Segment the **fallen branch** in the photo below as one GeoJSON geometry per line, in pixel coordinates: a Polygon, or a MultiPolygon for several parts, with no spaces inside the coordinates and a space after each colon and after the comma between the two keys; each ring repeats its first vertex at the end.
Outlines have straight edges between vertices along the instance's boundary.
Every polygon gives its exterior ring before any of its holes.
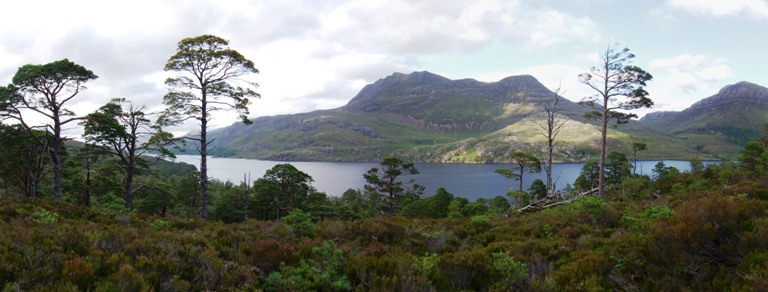
{"type": "Polygon", "coordinates": [[[559,201],[555,198],[559,197],[559,193],[552,193],[548,195],[544,198],[517,210],[520,213],[540,211],[544,209],[572,202],[577,200],[583,196],[591,195],[599,190],[598,188],[594,188],[594,189],[581,193],[571,198],[565,200],[559,201]]]}

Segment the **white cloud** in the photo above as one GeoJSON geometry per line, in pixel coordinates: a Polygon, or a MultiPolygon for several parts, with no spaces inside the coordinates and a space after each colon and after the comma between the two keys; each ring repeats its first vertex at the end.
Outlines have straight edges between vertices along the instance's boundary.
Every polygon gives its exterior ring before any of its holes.
{"type": "Polygon", "coordinates": [[[744,14],[756,17],[764,18],[768,18],[768,3],[764,0],[729,0],[725,1],[721,0],[666,0],[666,6],[675,9],[679,9],[695,15],[719,17],[730,16],[744,14]]]}
{"type": "MultiPolygon", "coordinates": [[[[18,67],[27,64],[42,64],[66,57],[99,75],[71,104],[77,114],[86,114],[114,97],[125,97],[152,110],[159,110],[166,90],[162,83],[171,73],[163,72],[162,68],[180,39],[203,34],[214,34],[229,40],[231,47],[255,62],[261,73],[255,77],[263,98],[252,102],[251,113],[255,116],[294,113],[342,106],[365,85],[392,73],[432,69],[420,67],[424,58],[442,54],[467,54],[498,43],[524,48],[530,53],[545,50],[574,51],[582,45],[601,41],[600,27],[590,19],[543,6],[540,2],[525,0],[503,0],[451,1],[436,0],[308,1],[304,0],[264,1],[237,0],[222,2],[195,0],[154,1],[144,0],[117,2],[88,0],[54,1],[33,0],[10,2],[4,6],[5,15],[0,20],[0,84],[8,83],[18,67]]],[[[214,126],[226,126],[236,121],[230,113],[215,116],[214,126]]],[[[192,129],[196,126],[191,123],[173,130],[192,129]]]]}
{"type": "MultiPolygon", "coordinates": [[[[584,17],[575,17],[560,11],[551,10],[545,11],[537,11],[531,14],[531,18],[527,25],[520,27],[521,30],[526,31],[528,34],[525,46],[534,49],[551,47],[568,44],[577,45],[583,44],[583,42],[590,43],[596,43],[601,42],[602,38],[599,32],[600,30],[597,25],[588,18],[584,17]]],[[[574,49],[569,46],[569,50],[574,49]]]]}
{"type": "Polygon", "coordinates": [[[706,55],[696,55],[684,54],[669,58],[652,60],[649,64],[648,69],[654,76],[654,80],[649,85],[649,90],[657,105],[656,110],[681,110],[686,108],[696,101],[700,99],[715,93],[722,86],[725,81],[734,76],[733,72],[727,59],[711,57],[706,55]]]}

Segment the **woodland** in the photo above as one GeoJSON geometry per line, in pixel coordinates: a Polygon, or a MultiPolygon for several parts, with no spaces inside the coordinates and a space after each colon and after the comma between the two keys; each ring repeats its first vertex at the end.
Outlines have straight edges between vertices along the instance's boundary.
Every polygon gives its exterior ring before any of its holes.
{"type": "Polygon", "coordinates": [[[578,78],[596,92],[595,98],[583,101],[586,116],[602,128],[600,155],[586,162],[575,184],[555,190],[551,171],[559,127],[557,94],[541,110],[548,118],[539,127],[548,142],[547,158],[516,151],[507,155],[515,167],[495,171],[520,185],[503,196],[469,201],[442,188],[424,195],[415,164],[400,157],[384,157],[379,166],[361,174],[367,183],[363,189],[349,189],[339,198],[314,190],[312,177],[288,163],[278,164],[258,178],[244,177],[240,184],[209,179],[205,162],[210,141],[206,135],[211,111],[234,111],[248,124],[248,103],[259,96],[252,84],[234,82],[258,71],[252,62],[228,47],[228,41],[207,34],[182,40],[164,68],[180,74],[167,80],[169,90],[163,101],[167,109],[155,117],[128,99],[115,99],[86,116],[77,116],[66,106],[96,74],[69,60],[20,67],[11,84],[0,88],[0,260],[0,282],[4,291],[434,291],[681,291],[764,290],[768,283],[768,127],[761,138],[747,143],[737,160],[708,164],[692,157],[690,172],[658,163],[650,176],[636,174],[632,163],[639,151],[652,151],[655,146],[632,140],[633,153],[611,152],[606,143],[607,132],[634,117],[631,110],[653,105],[643,87],[653,76],[630,63],[634,55],[627,49],[607,48],[600,64],[578,78]],[[194,144],[201,157],[201,168],[165,161],[181,143],[194,144]],[[189,120],[197,121],[202,128],[194,135],[175,137],[162,129],[189,120]],[[76,142],[61,133],[63,125],[83,126],[83,138],[76,142]],[[544,170],[548,181],[537,180],[527,190],[522,187],[525,174],[544,170]],[[42,126],[28,123],[27,115],[33,112],[47,119],[42,126]]]}

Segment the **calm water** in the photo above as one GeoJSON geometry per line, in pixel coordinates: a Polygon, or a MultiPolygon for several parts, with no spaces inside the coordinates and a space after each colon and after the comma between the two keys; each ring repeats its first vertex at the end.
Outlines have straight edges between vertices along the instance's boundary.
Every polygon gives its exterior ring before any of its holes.
{"type": "MultiPolygon", "coordinates": [[[[443,187],[452,194],[466,198],[472,201],[478,198],[491,198],[499,195],[503,195],[511,188],[518,189],[518,182],[506,179],[493,171],[499,168],[512,168],[513,164],[455,164],[433,163],[417,163],[416,167],[421,174],[411,176],[417,183],[425,186],[425,195],[432,195],[439,187],[443,187]]],[[[348,189],[362,189],[365,183],[362,176],[365,172],[374,167],[380,167],[377,163],[312,162],[289,162],[298,169],[310,175],[314,178],[313,186],[319,191],[324,192],[329,195],[339,196],[348,189]]],[[[233,158],[220,158],[208,157],[209,176],[222,181],[241,182],[244,174],[250,173],[252,180],[262,177],[266,171],[275,165],[287,162],[257,160],[233,158]]],[[[578,176],[583,163],[562,163],[553,165],[553,177],[556,181],[556,186],[560,188],[573,183],[578,176]]],[[[638,161],[638,173],[651,174],[652,169],[659,161],[638,161]]],[[[524,178],[524,188],[528,188],[535,179],[547,180],[544,172],[536,174],[525,173],[524,178]]],[[[199,168],[199,156],[189,155],[178,155],[176,161],[192,164],[199,168]]],[[[690,170],[689,161],[676,161],[668,160],[664,161],[666,166],[673,166],[683,171],[690,170]]]]}

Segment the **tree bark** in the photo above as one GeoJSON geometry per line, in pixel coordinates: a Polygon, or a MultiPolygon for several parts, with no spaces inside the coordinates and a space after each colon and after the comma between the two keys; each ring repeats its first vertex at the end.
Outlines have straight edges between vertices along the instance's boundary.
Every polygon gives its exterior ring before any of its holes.
{"type": "Polygon", "coordinates": [[[133,183],[134,170],[132,162],[129,163],[131,164],[126,166],[125,195],[124,194],[125,207],[126,211],[130,211],[132,209],[133,191],[132,185],[133,183]]]}
{"type": "Polygon", "coordinates": [[[61,200],[62,196],[62,146],[61,131],[61,127],[59,119],[59,112],[57,108],[54,112],[54,127],[53,125],[54,142],[51,160],[53,165],[54,175],[54,198],[57,200],[61,200]]]}
{"type": "Polygon", "coordinates": [[[605,98],[603,108],[603,117],[601,125],[601,145],[599,165],[598,195],[604,198],[605,196],[604,192],[605,186],[605,164],[607,145],[607,126],[609,118],[608,102],[608,98],[605,98]]]}
{"type": "Polygon", "coordinates": [[[207,205],[208,203],[208,186],[207,163],[207,123],[208,119],[207,104],[207,93],[204,86],[201,92],[202,97],[201,101],[201,121],[200,144],[200,153],[201,157],[200,172],[201,200],[201,212],[200,214],[202,219],[208,219],[207,205]]]}

